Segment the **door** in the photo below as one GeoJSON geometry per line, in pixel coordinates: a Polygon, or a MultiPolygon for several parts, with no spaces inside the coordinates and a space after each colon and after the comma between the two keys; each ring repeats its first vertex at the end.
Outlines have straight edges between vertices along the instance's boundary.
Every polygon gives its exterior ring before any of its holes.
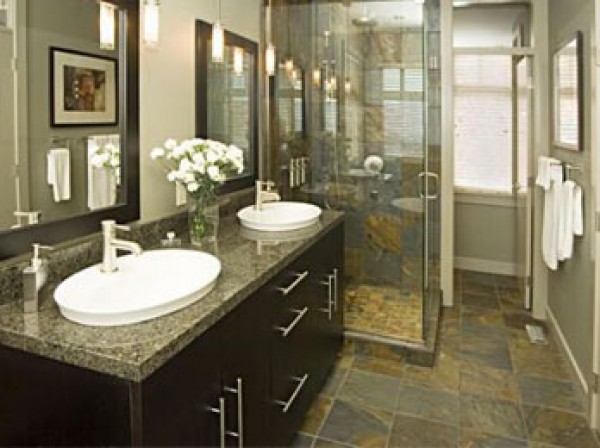
{"type": "Polygon", "coordinates": [[[531,75],[531,59],[527,57],[516,57],[513,69],[513,106],[514,110],[513,123],[515,128],[513,134],[513,191],[516,207],[516,215],[515,226],[517,265],[520,291],[524,301],[525,309],[531,309],[532,253],[532,216],[533,198],[530,179],[531,166],[530,157],[532,144],[531,115],[532,104],[531,75]]]}

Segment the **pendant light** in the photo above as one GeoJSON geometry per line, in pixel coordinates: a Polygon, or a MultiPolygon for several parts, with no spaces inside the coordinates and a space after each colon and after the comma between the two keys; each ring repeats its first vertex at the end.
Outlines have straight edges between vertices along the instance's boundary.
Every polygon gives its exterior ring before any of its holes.
{"type": "Polygon", "coordinates": [[[221,63],[224,59],[224,51],[225,41],[224,30],[221,24],[221,0],[217,0],[218,2],[218,17],[217,22],[213,24],[212,33],[212,58],[213,62],[221,63]]]}
{"type": "Polygon", "coordinates": [[[276,71],[276,51],[275,47],[272,42],[272,11],[271,0],[269,0],[268,6],[267,23],[267,44],[265,54],[265,69],[267,76],[274,76],[276,71]]]}
{"type": "Polygon", "coordinates": [[[234,49],[233,60],[233,64],[234,72],[236,75],[240,75],[243,73],[244,65],[244,51],[243,49],[239,47],[235,47],[234,49]]]}
{"type": "Polygon", "coordinates": [[[115,12],[117,8],[115,5],[107,2],[100,2],[100,48],[106,50],[115,50],[116,34],[115,12]]]}
{"type": "Polygon", "coordinates": [[[291,77],[293,73],[294,69],[294,61],[292,56],[291,47],[290,28],[291,30],[290,21],[290,9],[288,6],[287,13],[287,46],[286,44],[287,51],[287,55],[285,59],[284,66],[287,74],[291,77]]]}
{"type": "Polygon", "coordinates": [[[159,0],[144,0],[143,11],[144,16],[143,37],[145,45],[151,48],[154,48],[158,46],[159,36],[159,0]]]}

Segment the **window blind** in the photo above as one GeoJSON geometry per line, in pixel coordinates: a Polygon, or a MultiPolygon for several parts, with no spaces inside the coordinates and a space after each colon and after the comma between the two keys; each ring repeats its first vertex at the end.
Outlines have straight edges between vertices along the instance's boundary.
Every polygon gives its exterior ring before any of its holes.
{"type": "Polygon", "coordinates": [[[513,129],[512,80],[512,63],[511,56],[499,55],[456,55],[455,60],[455,185],[462,188],[508,192],[512,191],[512,159],[513,129]]]}

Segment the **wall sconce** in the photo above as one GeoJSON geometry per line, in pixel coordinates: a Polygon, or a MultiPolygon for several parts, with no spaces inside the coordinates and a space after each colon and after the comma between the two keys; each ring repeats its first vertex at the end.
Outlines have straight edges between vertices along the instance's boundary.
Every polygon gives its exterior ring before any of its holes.
{"type": "Polygon", "coordinates": [[[267,76],[274,76],[276,71],[276,51],[275,47],[272,42],[272,10],[271,1],[269,0],[268,7],[267,21],[266,26],[267,34],[266,41],[268,42],[266,47],[265,54],[265,69],[267,76]]]}
{"type": "Polygon", "coordinates": [[[276,51],[275,47],[271,42],[267,46],[265,56],[265,62],[266,72],[268,76],[274,76],[276,71],[276,51]]]}
{"type": "Polygon", "coordinates": [[[244,51],[243,49],[239,47],[234,47],[233,62],[234,72],[236,75],[240,75],[243,73],[244,65],[244,51]]]}
{"type": "Polygon", "coordinates": [[[352,86],[350,78],[346,78],[345,83],[345,93],[349,94],[350,92],[351,94],[352,86]]]}
{"type": "Polygon", "coordinates": [[[114,4],[105,2],[100,2],[100,48],[107,50],[115,50],[116,34],[115,12],[117,8],[114,4]]]}
{"type": "Polygon", "coordinates": [[[143,7],[144,20],[143,37],[144,43],[149,47],[154,48],[158,46],[159,36],[159,0],[145,0],[143,7]]]}
{"type": "Polygon", "coordinates": [[[321,69],[319,68],[314,68],[312,74],[312,78],[314,86],[318,87],[321,86],[321,69]]]}
{"type": "Polygon", "coordinates": [[[213,24],[212,33],[212,58],[213,62],[221,63],[224,60],[225,42],[224,30],[221,24],[221,0],[218,0],[218,17],[217,21],[213,24]]]}
{"type": "Polygon", "coordinates": [[[290,56],[288,56],[285,61],[284,66],[287,73],[291,76],[294,70],[294,62],[292,57],[290,56]]]}

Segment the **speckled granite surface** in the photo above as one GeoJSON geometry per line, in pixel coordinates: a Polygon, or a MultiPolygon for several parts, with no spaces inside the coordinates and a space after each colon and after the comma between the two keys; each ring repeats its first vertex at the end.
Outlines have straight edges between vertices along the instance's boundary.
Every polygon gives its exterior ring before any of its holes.
{"type": "MultiPolygon", "coordinates": [[[[319,238],[321,234],[342,220],[344,216],[339,212],[325,211],[321,220],[321,225],[294,241],[270,242],[265,245],[254,240],[252,234],[243,231],[233,217],[224,218],[221,223],[220,237],[216,246],[212,250],[222,262],[222,272],[216,286],[212,292],[191,306],[169,315],[140,324],[109,328],[84,327],[62,318],[53,300],[46,301],[38,314],[23,315],[21,301],[13,299],[0,304],[0,344],[129,380],[140,381],[149,375],[278,273],[284,265],[292,261],[319,238]]],[[[71,260],[66,257],[64,265],[73,265],[71,260]]],[[[87,250],[95,251],[93,240],[87,250]]]]}

